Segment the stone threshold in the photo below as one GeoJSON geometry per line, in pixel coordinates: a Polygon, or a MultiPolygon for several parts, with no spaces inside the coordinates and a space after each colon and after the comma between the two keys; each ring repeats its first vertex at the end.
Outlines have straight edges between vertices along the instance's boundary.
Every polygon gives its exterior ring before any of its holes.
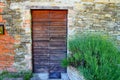
{"type": "Polygon", "coordinates": [[[50,74],[48,73],[34,73],[33,76],[34,77],[30,79],[33,80],[70,80],[67,74],[68,73],[61,73],[61,79],[49,79],[48,75],[50,74]]]}

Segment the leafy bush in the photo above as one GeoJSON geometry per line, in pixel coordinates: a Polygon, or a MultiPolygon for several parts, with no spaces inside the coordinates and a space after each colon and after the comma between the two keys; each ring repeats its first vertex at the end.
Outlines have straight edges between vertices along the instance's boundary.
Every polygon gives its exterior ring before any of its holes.
{"type": "Polygon", "coordinates": [[[120,61],[120,53],[116,46],[114,41],[107,35],[100,34],[94,33],[86,33],[88,34],[78,35],[69,40],[69,47],[68,47],[71,53],[68,58],[63,60],[62,65],[65,67],[69,65],[73,66],[74,67],[78,68],[79,71],[83,73],[83,74],[86,79],[87,80],[120,80],[120,65],[119,67],[120,61]]]}
{"type": "Polygon", "coordinates": [[[23,78],[25,80],[30,80],[30,79],[32,76],[32,72],[30,71],[23,71],[15,73],[6,71],[3,71],[0,75],[0,80],[4,80],[4,78],[23,78]]]}

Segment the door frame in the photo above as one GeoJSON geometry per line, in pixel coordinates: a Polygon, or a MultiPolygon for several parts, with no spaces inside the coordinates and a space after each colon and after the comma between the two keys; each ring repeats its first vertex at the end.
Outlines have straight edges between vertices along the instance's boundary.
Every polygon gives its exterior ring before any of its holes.
{"type": "MultiPolygon", "coordinates": [[[[32,62],[31,60],[32,66],[31,64],[32,68],[32,72],[35,73],[34,70],[34,64],[33,66],[34,61],[33,56],[34,58],[33,51],[33,28],[32,15],[32,10],[59,10],[57,11],[62,10],[66,10],[67,11],[66,20],[67,18],[66,25],[66,57],[67,59],[68,49],[68,9],[30,9],[31,17],[31,41],[32,39],[31,44],[31,48],[32,52],[31,55],[32,57],[31,58],[32,62]]],[[[67,69],[66,67],[65,73],[67,73],[67,69]]]]}

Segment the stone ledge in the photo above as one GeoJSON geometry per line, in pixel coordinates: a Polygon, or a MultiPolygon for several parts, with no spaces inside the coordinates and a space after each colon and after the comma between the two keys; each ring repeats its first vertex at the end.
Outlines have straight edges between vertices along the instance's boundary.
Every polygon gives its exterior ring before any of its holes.
{"type": "Polygon", "coordinates": [[[81,74],[77,71],[78,70],[73,67],[69,66],[67,69],[67,73],[70,80],[85,80],[83,76],[81,75],[79,75],[81,74]]]}
{"type": "Polygon", "coordinates": [[[5,80],[23,80],[23,78],[4,78],[6,79],[2,79],[5,80]]]}
{"type": "Polygon", "coordinates": [[[71,6],[26,6],[26,9],[73,9],[73,7],[71,6]]]}
{"type": "Polygon", "coordinates": [[[49,79],[48,75],[49,77],[49,73],[34,73],[33,78],[32,76],[31,80],[69,80],[67,73],[61,73],[61,79],[49,79]]]}

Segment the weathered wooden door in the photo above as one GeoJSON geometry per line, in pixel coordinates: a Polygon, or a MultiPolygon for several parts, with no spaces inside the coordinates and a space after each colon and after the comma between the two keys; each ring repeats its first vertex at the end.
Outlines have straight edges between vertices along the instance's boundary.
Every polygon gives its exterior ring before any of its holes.
{"type": "Polygon", "coordinates": [[[61,65],[61,60],[65,58],[66,56],[67,51],[66,46],[67,29],[67,10],[32,10],[32,27],[33,45],[32,44],[33,48],[33,68],[34,72],[66,72],[66,69],[62,68],[61,65]]]}

